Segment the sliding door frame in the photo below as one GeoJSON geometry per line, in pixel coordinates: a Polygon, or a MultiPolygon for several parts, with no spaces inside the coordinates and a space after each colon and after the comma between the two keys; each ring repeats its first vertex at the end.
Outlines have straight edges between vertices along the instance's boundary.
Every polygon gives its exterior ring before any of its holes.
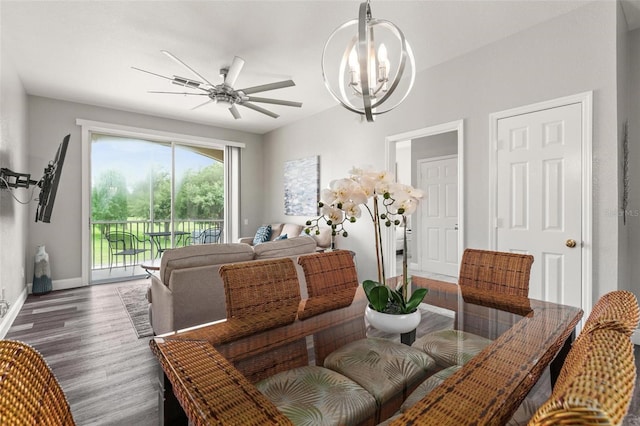
{"type": "Polygon", "coordinates": [[[76,124],[81,126],[82,144],[81,150],[82,178],[81,182],[82,192],[82,205],[81,254],[82,258],[81,285],[86,286],[90,284],[91,260],[90,256],[91,210],[91,141],[93,133],[135,138],[149,141],[170,143],[175,144],[206,147],[222,150],[227,155],[234,153],[230,161],[224,160],[225,174],[225,221],[223,235],[228,235],[232,238],[237,237],[239,214],[239,152],[246,144],[237,142],[155,130],[82,119],[76,119],[76,124]],[[235,177],[237,186],[234,190],[232,181],[235,177]]]}

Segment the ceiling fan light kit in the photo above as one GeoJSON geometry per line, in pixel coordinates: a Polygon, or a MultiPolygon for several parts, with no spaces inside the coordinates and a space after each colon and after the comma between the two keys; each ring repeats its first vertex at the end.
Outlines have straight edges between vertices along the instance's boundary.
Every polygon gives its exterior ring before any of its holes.
{"type": "Polygon", "coordinates": [[[223,78],[223,82],[217,85],[210,82],[203,76],[184,62],[168,51],[162,50],[164,54],[194,75],[198,80],[191,79],[175,75],[169,77],[134,67],[133,69],[169,80],[173,84],[189,89],[197,90],[193,92],[149,91],[149,93],[170,94],[178,94],[188,96],[208,96],[207,100],[190,109],[194,110],[212,103],[223,105],[228,108],[234,119],[240,119],[241,115],[236,106],[239,105],[253,110],[277,119],[279,115],[253,103],[254,102],[294,107],[301,107],[303,103],[270,98],[252,97],[250,94],[268,91],[287,87],[296,86],[292,80],[288,80],[240,89],[234,89],[235,83],[245,63],[243,59],[236,56],[229,67],[220,68],[220,74],[223,78]]]}
{"type": "Polygon", "coordinates": [[[415,78],[415,62],[410,46],[401,30],[393,22],[372,18],[369,0],[360,4],[358,19],[346,22],[333,32],[325,44],[322,57],[322,72],[325,85],[334,98],[344,107],[350,111],[365,116],[368,122],[374,121],[374,116],[390,111],[399,105],[411,91],[415,78]]]}

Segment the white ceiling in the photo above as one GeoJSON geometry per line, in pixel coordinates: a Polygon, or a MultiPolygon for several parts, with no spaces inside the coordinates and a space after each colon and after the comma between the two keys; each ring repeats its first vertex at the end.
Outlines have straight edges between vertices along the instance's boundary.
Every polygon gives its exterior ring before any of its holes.
{"type": "MultiPolygon", "coordinates": [[[[309,1],[216,1],[18,1],[0,0],[1,47],[16,68],[29,94],[60,99],[259,133],[263,133],[337,105],[324,87],[320,69],[321,54],[325,41],[334,29],[346,21],[357,17],[359,1],[309,1]],[[220,82],[219,67],[230,64],[234,55],[242,57],[246,62],[235,88],[247,87],[292,78],[297,86],[263,93],[258,95],[303,102],[303,108],[263,105],[281,115],[277,120],[240,106],[242,119],[236,121],[226,109],[212,104],[195,110],[190,109],[203,101],[200,97],[186,97],[179,95],[148,94],[148,90],[177,90],[168,81],[133,70],[133,66],[166,75],[174,74],[190,77],[181,67],[161,53],[162,49],[170,51],[214,83],[220,82]]],[[[417,69],[424,69],[465,53],[582,6],[586,1],[552,0],[499,1],[477,0],[457,1],[433,0],[393,1],[371,0],[372,16],[392,21],[402,29],[414,49],[417,69]]],[[[625,0],[626,10],[637,10],[638,0],[625,0]]]]}

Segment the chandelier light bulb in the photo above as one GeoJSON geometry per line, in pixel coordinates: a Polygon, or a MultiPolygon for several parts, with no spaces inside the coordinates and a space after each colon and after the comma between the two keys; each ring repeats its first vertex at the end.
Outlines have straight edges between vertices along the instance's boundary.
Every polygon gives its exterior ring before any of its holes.
{"type": "Polygon", "coordinates": [[[324,82],[331,95],[345,108],[366,117],[367,121],[374,121],[374,116],[390,111],[401,103],[411,91],[415,77],[415,65],[412,51],[401,30],[391,22],[373,18],[368,1],[360,4],[359,19],[346,22],[332,33],[324,46],[322,60],[322,69],[324,82]]]}

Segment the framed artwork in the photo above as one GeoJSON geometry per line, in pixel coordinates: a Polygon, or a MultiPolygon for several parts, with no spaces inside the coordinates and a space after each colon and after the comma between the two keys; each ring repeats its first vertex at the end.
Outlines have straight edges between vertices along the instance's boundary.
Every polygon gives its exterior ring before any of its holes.
{"type": "Polygon", "coordinates": [[[295,160],[285,161],[284,168],[284,209],[285,215],[303,216],[304,215],[314,216],[318,214],[319,188],[319,156],[311,156],[295,160]]]}

